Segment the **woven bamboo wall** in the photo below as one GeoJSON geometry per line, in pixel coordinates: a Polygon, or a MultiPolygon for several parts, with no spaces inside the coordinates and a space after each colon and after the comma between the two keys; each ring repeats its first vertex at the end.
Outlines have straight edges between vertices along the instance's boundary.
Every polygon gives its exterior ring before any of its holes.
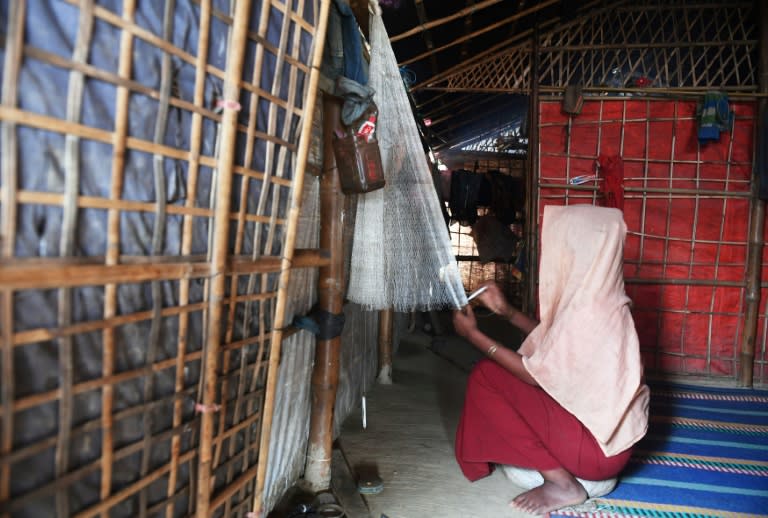
{"type": "Polygon", "coordinates": [[[314,101],[310,70],[314,36],[328,2],[264,0],[84,1],[4,0],[0,1],[2,81],[0,116],[0,228],[2,234],[0,289],[2,348],[0,362],[0,516],[120,516],[245,515],[264,482],[262,431],[265,394],[274,390],[280,341],[292,334],[281,329],[296,308],[286,307],[287,267],[312,264],[292,250],[308,142],[301,141],[314,101]]]}
{"type": "MultiPolygon", "coordinates": [[[[603,204],[602,179],[571,186],[573,177],[594,174],[598,156],[621,156],[623,163],[624,217],[629,229],[625,245],[625,281],[640,339],[645,365],[649,371],[732,379],[736,378],[743,327],[753,140],[756,126],[754,102],[731,103],[736,116],[732,131],[722,132],[719,141],[702,144],[697,139],[696,101],[634,98],[595,98],[586,101],[582,113],[570,121],[561,111],[559,99],[542,102],[541,113],[539,159],[541,166],[538,197],[539,217],[545,205],[603,204]]],[[[755,370],[755,383],[765,383],[765,312],[761,315],[755,370]]]]}

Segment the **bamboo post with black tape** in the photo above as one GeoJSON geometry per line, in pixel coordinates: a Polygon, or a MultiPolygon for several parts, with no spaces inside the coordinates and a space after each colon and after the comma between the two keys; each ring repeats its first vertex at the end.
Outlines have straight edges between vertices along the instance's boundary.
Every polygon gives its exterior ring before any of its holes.
{"type": "MultiPolygon", "coordinates": [[[[323,172],[320,182],[320,247],[330,252],[330,264],[319,269],[318,288],[318,309],[331,318],[343,318],[344,279],[343,228],[343,214],[344,200],[332,144],[334,132],[340,121],[341,100],[326,94],[323,98],[323,172]]],[[[312,491],[321,491],[329,488],[331,479],[332,429],[340,366],[341,333],[339,330],[334,337],[323,333],[316,339],[315,362],[311,379],[312,403],[308,450],[304,477],[312,491]]],[[[336,327],[320,324],[321,329],[336,327]]]]}

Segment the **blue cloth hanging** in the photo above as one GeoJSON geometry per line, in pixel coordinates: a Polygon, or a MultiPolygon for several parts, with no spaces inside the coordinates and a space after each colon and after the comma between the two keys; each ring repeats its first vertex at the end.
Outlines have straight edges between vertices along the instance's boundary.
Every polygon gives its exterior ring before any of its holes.
{"type": "Polygon", "coordinates": [[[730,131],[733,125],[734,117],[734,113],[730,108],[728,96],[722,92],[707,92],[704,97],[698,108],[698,138],[700,143],[704,144],[711,141],[719,141],[720,133],[724,131],[730,131]]]}
{"type": "Polygon", "coordinates": [[[325,49],[322,70],[323,74],[332,79],[340,75],[366,86],[368,82],[366,64],[363,58],[361,36],[358,24],[351,7],[342,0],[334,0],[329,15],[325,49]]]}

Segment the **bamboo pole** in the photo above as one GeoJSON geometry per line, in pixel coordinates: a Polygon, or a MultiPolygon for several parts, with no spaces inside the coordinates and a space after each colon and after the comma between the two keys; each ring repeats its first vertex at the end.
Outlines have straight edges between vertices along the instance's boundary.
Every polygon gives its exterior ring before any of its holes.
{"type": "MultiPolygon", "coordinates": [[[[225,275],[228,251],[231,197],[237,133],[237,110],[225,109],[222,117],[220,154],[217,164],[218,183],[213,225],[215,230],[212,250],[211,277],[207,333],[205,345],[204,372],[202,403],[205,408],[212,408],[216,400],[218,359],[222,336],[222,321],[225,299],[225,275]]],[[[223,97],[224,101],[238,101],[240,96],[240,83],[246,47],[251,0],[238,0],[235,6],[231,45],[228,54],[223,97]]],[[[214,425],[214,413],[203,412],[200,434],[196,515],[204,518],[208,517],[212,488],[211,468],[214,425]]]]}
{"type": "Polygon", "coordinates": [[[377,379],[378,383],[387,385],[392,384],[392,362],[393,340],[393,322],[394,312],[392,308],[388,308],[379,312],[379,336],[378,345],[379,371],[377,379]]]}
{"type": "Polygon", "coordinates": [[[536,311],[537,303],[538,255],[538,221],[539,213],[538,200],[539,188],[538,184],[539,178],[539,79],[538,75],[539,61],[538,49],[539,45],[539,28],[535,25],[531,47],[531,71],[530,75],[531,89],[529,109],[529,147],[528,151],[529,171],[527,182],[527,194],[526,239],[528,269],[527,276],[527,292],[523,302],[523,310],[529,314],[536,311]]]}
{"type": "MultiPolygon", "coordinates": [[[[110,199],[115,201],[121,197],[124,183],[124,169],[128,123],[129,89],[124,86],[118,86],[115,104],[115,128],[111,176],[110,199]]],[[[114,386],[108,383],[102,390],[102,460],[100,496],[102,500],[108,498],[112,489],[113,443],[113,424],[114,386]]],[[[108,213],[107,230],[107,248],[105,260],[107,265],[115,265],[119,263],[120,237],[119,231],[120,217],[120,209],[110,209],[108,213]]],[[[115,326],[104,327],[102,335],[103,345],[103,355],[102,376],[108,378],[113,375],[115,362],[115,326]]],[[[133,38],[128,31],[121,31],[118,73],[121,79],[130,80],[132,63],[133,45],[133,38]]],[[[117,315],[117,283],[105,284],[104,305],[104,320],[108,321],[117,315]]],[[[135,12],[135,0],[127,0],[123,6],[123,19],[133,20],[135,12]]]]}
{"type": "MultiPolygon", "coordinates": [[[[46,327],[27,330],[15,333],[13,337],[13,347],[43,341],[52,340],[62,335],[73,335],[103,330],[107,328],[113,328],[150,319],[153,314],[150,310],[118,315],[100,320],[75,323],[65,327],[53,328],[46,327]]],[[[162,317],[170,317],[201,311],[206,307],[204,302],[194,304],[162,308],[162,317]]]]}
{"type": "MultiPolygon", "coordinates": [[[[275,65],[275,70],[282,70],[285,62],[299,62],[301,31],[293,30],[293,43],[288,44],[285,35],[290,32],[290,24],[286,24],[285,21],[294,18],[286,11],[280,46],[275,65]],[[288,47],[291,51],[287,52],[288,47]]],[[[275,222],[282,204],[279,198],[284,190],[274,189],[272,198],[271,219],[267,230],[268,234],[265,250],[271,250],[277,233],[275,222]]],[[[275,175],[271,176],[266,175],[261,190],[269,189],[267,182],[279,178],[283,178],[287,170],[286,161],[293,157],[293,151],[284,146],[278,150],[278,158],[276,162],[275,175]]],[[[262,353],[265,349],[266,335],[263,323],[264,316],[272,313],[275,299],[269,298],[259,306],[259,317],[261,321],[259,325],[259,359],[264,357],[262,353]]],[[[297,99],[297,80],[298,66],[289,66],[287,96],[291,112],[303,102],[297,99]]],[[[245,391],[245,370],[237,388],[233,421],[237,423],[240,418],[240,393],[245,391]]],[[[240,488],[240,494],[236,501],[245,498],[247,485],[240,476],[233,485],[240,488]]],[[[292,125],[285,123],[280,138],[286,141],[292,140],[292,125]]],[[[251,318],[250,301],[246,303],[245,315],[241,324],[244,330],[248,327],[251,318]]],[[[278,92],[283,81],[283,72],[274,74],[273,83],[273,91],[278,92]]],[[[262,276],[260,292],[268,292],[270,282],[267,276],[262,276]]],[[[291,4],[296,13],[304,13],[304,0],[291,4]]],[[[234,464],[230,462],[226,472],[226,483],[231,484],[234,464]]],[[[254,255],[263,253],[258,245],[260,241],[258,235],[254,235],[254,255]]],[[[224,513],[227,517],[231,514],[232,499],[228,498],[225,503],[224,513]]],[[[251,449],[251,434],[246,434],[243,449],[251,449]]],[[[230,441],[229,458],[235,454],[236,441],[230,441]]],[[[250,460],[246,455],[241,471],[249,470],[250,460]]],[[[270,173],[269,160],[265,160],[265,172],[270,173]]],[[[267,158],[272,146],[267,144],[267,158]]],[[[241,355],[241,365],[244,365],[245,355],[241,355]]],[[[258,463],[254,461],[254,469],[258,471],[258,463]]],[[[306,83],[302,98],[306,98],[306,83]]],[[[248,285],[252,285],[250,278],[248,285]]],[[[268,129],[269,134],[274,132],[268,129]]]]}
{"type": "MultiPolygon", "coordinates": [[[[428,18],[424,6],[423,0],[413,0],[416,8],[418,23],[422,30],[421,37],[428,50],[434,49],[434,44],[430,30],[423,27],[428,23],[428,18]]],[[[438,73],[438,65],[436,56],[433,54],[430,58],[430,64],[433,75],[438,73]]],[[[471,19],[470,15],[467,19],[471,19]]]]}
{"type": "Polygon", "coordinates": [[[551,5],[559,2],[561,0],[546,0],[525,10],[466,35],[456,39],[446,44],[423,53],[397,64],[401,67],[421,60],[424,58],[441,51],[464,42],[493,30],[506,25],[519,19],[534,13],[551,5]]]}
{"type": "MultiPolygon", "coordinates": [[[[72,386],[74,382],[74,342],[71,336],[64,336],[57,339],[59,363],[60,389],[61,393],[58,406],[58,440],[55,450],[55,475],[57,479],[63,477],[69,472],[70,456],[70,433],[74,411],[74,402],[72,394],[72,386]]],[[[61,230],[59,241],[59,256],[66,257],[74,255],[78,220],[77,197],[80,187],[81,169],[80,162],[80,137],[66,134],[64,144],[64,183],[61,230]]],[[[94,0],[87,0],[81,3],[78,19],[78,31],[72,53],[72,61],[80,63],[85,62],[88,54],[94,26],[93,8],[94,0]]],[[[80,124],[85,80],[84,75],[76,70],[70,70],[67,88],[66,121],[80,124]]],[[[57,293],[57,310],[59,326],[66,326],[72,323],[72,307],[74,302],[71,289],[63,286],[57,293]]],[[[62,488],[55,494],[56,510],[59,516],[66,516],[70,514],[69,498],[67,490],[62,488]]]]}
{"type": "MultiPolygon", "coordinates": [[[[155,153],[152,158],[155,203],[156,207],[153,224],[151,244],[151,256],[162,256],[165,240],[168,202],[164,169],[164,156],[155,153]]],[[[173,78],[171,58],[168,53],[163,53],[161,60],[160,95],[156,116],[153,142],[160,145],[164,142],[168,119],[173,78]]],[[[145,360],[148,365],[152,365],[157,357],[160,338],[160,332],[163,321],[161,313],[163,303],[162,280],[156,280],[151,282],[152,316],[146,345],[145,360]]],[[[143,420],[144,450],[141,455],[140,476],[144,477],[149,471],[154,417],[152,413],[144,413],[143,420]]],[[[172,43],[176,0],[166,0],[164,8],[162,26],[162,36],[165,41],[172,43]]],[[[139,518],[146,518],[149,505],[147,488],[143,488],[139,495],[139,518]]],[[[155,377],[149,376],[144,381],[143,391],[144,401],[150,400],[155,388],[155,377]]]]}
{"type": "Polygon", "coordinates": [[[40,275],[41,269],[39,264],[28,266],[22,263],[18,265],[7,265],[0,268],[0,284],[15,289],[36,289],[51,288],[55,286],[64,287],[69,287],[115,283],[142,282],[160,279],[173,279],[201,277],[208,275],[213,269],[204,263],[150,264],[126,265],[84,265],[80,264],[70,265],[64,264],[57,267],[52,267],[45,277],[40,275]]]}
{"type": "MultiPolygon", "coordinates": [[[[239,189],[240,193],[239,212],[235,233],[234,254],[240,254],[243,248],[245,233],[245,225],[251,182],[246,175],[241,175],[239,189]]],[[[258,106],[261,99],[260,95],[251,95],[249,100],[247,132],[245,138],[245,150],[243,163],[249,166],[253,163],[254,148],[257,142],[255,135],[258,106]]],[[[265,45],[257,45],[253,60],[254,64],[249,84],[257,84],[261,82],[262,67],[265,50],[265,45]]],[[[236,324],[235,319],[237,304],[230,300],[224,341],[225,345],[231,343],[236,324]]],[[[271,8],[262,6],[255,36],[265,39],[271,8]]],[[[219,417],[219,431],[224,428],[228,414],[226,401],[222,401],[219,417]]],[[[222,451],[220,443],[214,441],[213,470],[217,469],[222,451]]],[[[233,275],[230,282],[230,295],[235,296],[238,292],[239,275],[233,275]]],[[[264,179],[260,182],[262,194],[270,189],[266,180],[270,175],[270,171],[265,167],[264,179]]],[[[243,329],[247,329],[251,310],[250,303],[245,307],[243,329]]],[[[225,347],[222,368],[226,372],[230,361],[230,352],[225,347]]],[[[284,16],[280,41],[282,45],[286,24],[290,24],[290,16],[284,16]]],[[[236,401],[232,419],[233,424],[238,421],[240,405],[236,401]]],[[[238,384],[238,394],[244,387],[245,372],[238,384]]],[[[248,283],[247,293],[254,293],[253,282],[248,283]]],[[[221,390],[225,395],[228,390],[228,384],[224,382],[221,390]]],[[[234,441],[230,441],[229,457],[233,454],[234,441]]],[[[227,473],[226,484],[231,483],[231,471],[227,473]]],[[[241,361],[245,360],[248,354],[241,354],[241,361]]],[[[246,440],[243,449],[248,448],[250,443],[246,440]]],[[[255,243],[253,259],[257,259],[255,243]]],[[[260,325],[259,337],[264,337],[260,325]]],[[[229,509],[224,509],[225,515],[229,515],[229,509]]],[[[270,127],[266,133],[274,134],[270,127]]],[[[267,147],[271,148],[273,143],[267,142],[267,147]]],[[[274,110],[274,104],[270,102],[270,107],[274,110]]],[[[263,213],[257,209],[256,214],[263,213]]],[[[280,64],[274,66],[279,69],[280,64]]],[[[257,229],[261,227],[257,224],[257,229]]]]}
{"type": "Polygon", "coordinates": [[[314,45],[307,92],[307,98],[304,110],[305,116],[302,121],[301,138],[297,154],[297,168],[291,196],[290,212],[280,276],[273,328],[271,332],[269,361],[260,442],[253,506],[254,513],[259,517],[264,513],[264,490],[269,454],[269,448],[275,397],[282,342],[284,335],[284,323],[287,304],[288,292],[298,221],[300,213],[304,179],[311,142],[313,118],[317,96],[325,37],[331,0],[321,0],[319,16],[314,37],[314,45]]]}
{"type": "MultiPolygon", "coordinates": [[[[261,84],[261,74],[265,51],[268,50],[278,57],[278,62],[290,59],[286,55],[284,45],[280,48],[270,48],[271,44],[266,37],[267,30],[269,26],[271,2],[264,2],[259,17],[259,25],[257,30],[256,39],[260,43],[256,48],[256,54],[254,58],[254,74],[252,82],[256,84],[261,84]]],[[[257,214],[261,215],[264,211],[263,203],[265,192],[269,190],[268,182],[274,182],[278,179],[272,174],[271,156],[274,145],[279,144],[277,140],[266,141],[264,156],[264,173],[261,183],[261,195],[256,207],[257,214]]],[[[258,359],[263,359],[267,341],[266,315],[272,308],[265,303],[258,304],[258,359]]],[[[261,244],[261,225],[254,225],[251,254],[255,260],[262,253],[261,244]]],[[[254,300],[246,300],[243,323],[243,330],[249,326],[252,313],[251,304],[254,300]]],[[[260,362],[255,368],[251,383],[251,388],[255,386],[263,366],[260,362]]],[[[253,274],[248,277],[247,292],[252,292],[256,290],[256,278],[253,274]]],[[[278,79],[281,73],[280,65],[276,63],[272,86],[273,90],[279,83],[278,79]]],[[[245,434],[243,449],[249,451],[251,448],[252,434],[245,434]]],[[[250,457],[246,456],[241,471],[250,470],[250,457]]],[[[267,134],[274,134],[272,119],[273,115],[270,114],[267,134]]],[[[231,511],[228,498],[224,512],[227,516],[231,511]]],[[[251,125],[256,125],[256,117],[251,117],[249,121],[249,130],[251,125]]],[[[241,486],[240,498],[245,498],[245,486],[241,486]]],[[[269,113],[274,114],[275,103],[270,103],[269,113]]],[[[285,12],[283,23],[290,23],[289,16],[285,12]]],[[[242,379],[238,391],[246,389],[242,379]]],[[[257,103],[257,96],[251,96],[251,103],[257,103]]],[[[264,283],[260,286],[261,291],[266,291],[266,287],[264,283]]],[[[261,453],[255,467],[258,473],[258,463],[261,459],[261,453]]],[[[281,33],[281,42],[284,42],[285,34],[281,33]]],[[[250,411],[254,413],[258,408],[254,406],[250,411]]],[[[227,473],[227,480],[231,476],[228,468],[227,473]]],[[[239,486],[241,478],[234,483],[239,486]]],[[[260,484],[257,478],[255,485],[260,484]]],[[[250,410],[246,406],[246,413],[250,410]]],[[[249,137],[248,144],[252,143],[249,137]]],[[[277,199],[274,205],[278,205],[277,199]]],[[[271,380],[267,379],[267,385],[271,380]]],[[[250,505],[254,503],[249,500],[250,505]]]]}
{"type": "MultiPolygon", "coordinates": [[[[760,308],[762,261],[764,244],[763,240],[765,219],[765,202],[759,198],[759,180],[753,178],[752,189],[752,196],[750,200],[751,210],[749,229],[749,244],[747,254],[746,288],[745,293],[746,304],[744,320],[744,330],[741,341],[739,382],[741,386],[748,387],[753,386],[755,346],[758,319],[760,308]]],[[[761,93],[768,93],[768,7],[764,1],[756,0],[755,7],[759,14],[760,26],[760,51],[759,83],[761,93]]],[[[761,98],[758,104],[758,121],[762,126],[768,107],[768,103],[765,98],[761,98]]]]}
{"type": "MultiPolygon", "coordinates": [[[[204,106],[205,70],[208,54],[211,19],[211,0],[202,0],[200,4],[200,17],[198,39],[198,52],[195,67],[195,82],[193,98],[193,105],[200,107],[204,106]]],[[[190,148],[187,187],[188,196],[184,208],[191,209],[195,204],[200,167],[198,158],[202,145],[202,131],[203,119],[201,113],[193,112],[190,130],[190,148]]],[[[184,390],[185,379],[185,365],[191,355],[187,352],[189,328],[189,318],[191,311],[182,311],[179,315],[177,337],[176,368],[174,384],[177,393],[184,390]]],[[[169,475],[167,494],[168,498],[174,496],[180,469],[181,447],[181,436],[174,436],[171,442],[170,462],[171,468],[169,475]]],[[[181,255],[191,254],[193,235],[193,216],[185,213],[182,226],[181,255]]],[[[179,308],[190,309],[190,279],[182,279],[179,283],[179,308]]],[[[180,426],[183,421],[183,403],[181,399],[176,399],[173,405],[173,427],[180,426]]],[[[166,518],[173,518],[173,504],[166,507],[166,518]]],[[[189,497],[187,507],[189,508],[193,498],[189,497]]],[[[193,486],[190,482],[189,490],[192,495],[193,486]]],[[[193,468],[190,461],[190,474],[193,468]]]]}
{"type": "MultiPolygon", "coordinates": [[[[175,262],[167,261],[148,262],[144,261],[136,261],[131,264],[101,264],[95,261],[73,258],[73,261],[54,260],[32,260],[0,265],[0,285],[5,289],[49,289],[57,287],[74,287],[115,283],[144,282],[158,280],[169,280],[190,279],[215,275],[214,270],[210,264],[200,260],[192,260],[175,262]],[[42,270],[46,270],[44,276],[40,274],[42,270]]],[[[233,257],[229,256],[221,273],[226,275],[235,274],[241,275],[254,273],[259,274],[280,272],[283,259],[277,256],[264,256],[255,261],[247,257],[239,256],[233,257]]],[[[315,249],[305,249],[298,251],[293,268],[309,268],[325,266],[331,261],[326,251],[315,249]]]]}
{"type": "MultiPolygon", "coordinates": [[[[455,76],[478,65],[502,56],[514,50],[512,47],[516,47],[517,50],[523,51],[533,33],[533,29],[529,29],[517,33],[512,37],[505,41],[490,47],[466,60],[463,61],[434,76],[430,77],[411,87],[411,91],[416,91],[444,79],[455,76]]],[[[559,18],[553,18],[541,22],[539,26],[539,30],[557,25],[559,18]]]]}
{"type": "Polygon", "coordinates": [[[503,0],[486,0],[463,9],[445,17],[422,24],[412,29],[397,35],[391,37],[389,42],[393,43],[419,33],[439,26],[450,22],[457,19],[460,19],[473,14],[481,10],[495,5],[503,0]]]}
{"type": "MultiPolygon", "coordinates": [[[[4,188],[0,196],[0,257],[7,259],[14,256],[17,218],[17,207],[15,196],[18,185],[18,146],[16,124],[4,120],[0,128],[0,179],[4,188]]],[[[14,293],[12,289],[4,287],[0,293],[0,318],[2,338],[1,349],[0,410],[3,425],[0,429],[0,459],[10,454],[13,449],[14,425],[14,360],[12,344],[12,336],[14,325],[14,312],[13,307],[14,293]]],[[[0,100],[3,106],[15,106],[17,102],[18,85],[17,80],[21,69],[25,21],[27,9],[26,1],[12,2],[7,13],[5,47],[2,88],[0,100]]],[[[0,501],[7,501],[10,497],[11,465],[3,465],[0,469],[0,501]]],[[[0,516],[6,518],[9,514],[2,512],[0,516]]]]}
{"type": "MultiPolygon", "coordinates": [[[[318,308],[333,315],[339,315],[343,310],[343,209],[343,195],[340,188],[339,174],[332,146],[333,134],[339,123],[341,105],[339,100],[326,94],[323,98],[323,174],[320,187],[321,217],[320,246],[331,251],[332,258],[330,266],[320,269],[318,281],[318,308]]],[[[312,404],[308,450],[304,477],[312,491],[321,491],[329,488],[331,476],[332,430],[334,409],[339,375],[341,336],[326,339],[318,339],[316,343],[315,360],[312,376],[312,404]]]]}

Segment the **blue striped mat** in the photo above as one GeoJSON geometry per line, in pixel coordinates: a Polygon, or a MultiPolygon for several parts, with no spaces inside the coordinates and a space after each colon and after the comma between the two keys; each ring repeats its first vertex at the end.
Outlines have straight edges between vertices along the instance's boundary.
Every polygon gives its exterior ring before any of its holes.
{"type": "Polygon", "coordinates": [[[675,384],[671,385],[654,385],[652,389],[649,432],[636,448],[635,454],[612,493],[575,508],[557,511],[550,516],[611,517],[735,517],[768,516],[768,391],[717,388],[675,384]]]}

